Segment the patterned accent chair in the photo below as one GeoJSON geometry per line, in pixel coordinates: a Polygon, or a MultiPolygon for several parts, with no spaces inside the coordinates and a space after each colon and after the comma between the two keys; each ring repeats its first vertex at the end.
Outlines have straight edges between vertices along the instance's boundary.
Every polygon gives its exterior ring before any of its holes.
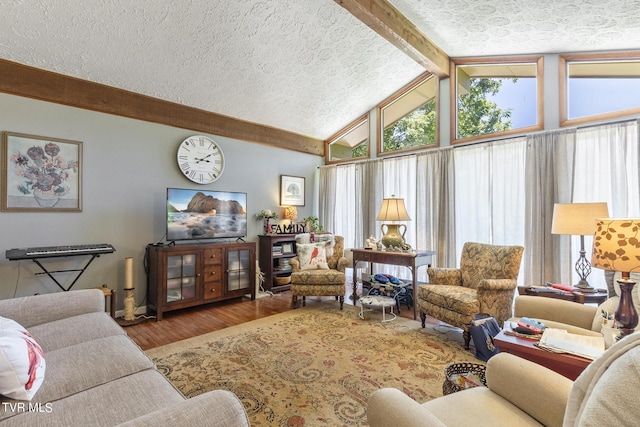
{"type": "Polygon", "coordinates": [[[469,327],[475,315],[482,313],[494,316],[500,325],[512,316],[512,305],[524,247],[518,246],[501,246],[470,242],[466,242],[463,248],[459,268],[428,268],[429,284],[419,286],[416,300],[424,329],[427,315],[463,329],[464,348],[469,350],[470,338],[469,327]]]}
{"type": "Polygon", "coordinates": [[[292,307],[296,309],[298,296],[302,296],[303,306],[305,306],[306,296],[335,296],[340,303],[340,311],[343,307],[346,284],[345,268],[349,263],[348,259],[344,257],[344,237],[335,235],[334,240],[333,255],[327,258],[328,269],[301,270],[300,266],[300,262],[297,256],[290,259],[290,264],[292,268],[290,287],[292,295],[292,307]]]}

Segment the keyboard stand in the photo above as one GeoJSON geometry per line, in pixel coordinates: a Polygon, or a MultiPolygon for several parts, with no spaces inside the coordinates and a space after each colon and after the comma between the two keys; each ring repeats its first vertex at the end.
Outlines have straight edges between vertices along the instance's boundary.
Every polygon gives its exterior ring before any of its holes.
{"type": "Polygon", "coordinates": [[[95,258],[100,256],[100,254],[76,254],[79,255],[91,255],[91,257],[88,261],[82,268],[78,269],[57,270],[53,271],[48,271],[44,265],[39,261],[39,258],[31,258],[33,262],[37,264],[41,268],[43,272],[35,274],[46,274],[64,291],[69,291],[74,285],[87,268],[92,262],[95,258]],[[62,273],[64,272],[79,272],[71,284],[66,288],[52,275],[58,273],[62,273]]]}

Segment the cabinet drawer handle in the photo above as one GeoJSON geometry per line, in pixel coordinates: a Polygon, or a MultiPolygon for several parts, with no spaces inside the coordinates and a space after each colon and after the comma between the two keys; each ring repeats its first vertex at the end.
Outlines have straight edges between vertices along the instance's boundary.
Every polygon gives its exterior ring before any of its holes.
{"type": "Polygon", "coordinates": [[[216,256],[217,255],[213,254],[212,253],[211,258],[215,258],[216,256]]]}
{"type": "Polygon", "coordinates": [[[213,293],[217,292],[216,291],[215,287],[214,289],[213,287],[210,292],[213,293]]]}
{"type": "Polygon", "coordinates": [[[210,273],[211,275],[215,275],[217,273],[215,271],[210,273]]]}

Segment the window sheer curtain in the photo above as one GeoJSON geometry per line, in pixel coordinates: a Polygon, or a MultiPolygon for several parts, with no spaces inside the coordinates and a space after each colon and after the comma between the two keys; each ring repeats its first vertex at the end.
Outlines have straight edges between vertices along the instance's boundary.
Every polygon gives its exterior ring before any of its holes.
{"type": "MultiPolygon", "coordinates": [[[[523,172],[526,155],[526,138],[518,138],[509,140],[485,143],[454,150],[455,178],[455,218],[456,240],[456,259],[458,263],[464,243],[470,241],[501,245],[524,245],[525,225],[524,217],[525,199],[525,181],[523,172]]],[[[520,278],[524,277],[521,269],[520,278]]]]}
{"type": "MultiPolygon", "coordinates": [[[[640,167],[638,120],[597,126],[576,130],[575,165],[571,201],[576,203],[607,202],[611,217],[640,217],[640,184],[639,165],[640,167]]],[[[571,259],[567,260],[566,271],[570,266],[571,277],[565,280],[575,284],[579,278],[573,267],[579,256],[580,240],[578,236],[573,236],[568,244],[571,259]]],[[[606,289],[603,270],[594,268],[588,279],[591,286],[606,289]]],[[[585,236],[585,249],[589,260],[592,246],[592,236],[585,236]]]]}
{"type": "MultiPolygon", "coordinates": [[[[435,250],[437,252],[432,264],[440,266],[451,266],[456,265],[455,195],[453,149],[447,148],[439,150],[434,150],[417,155],[416,188],[416,197],[417,203],[415,220],[417,225],[416,248],[435,250]]],[[[426,272],[421,272],[420,280],[426,280],[426,272]]]]}
{"type": "MultiPolygon", "coordinates": [[[[611,216],[640,216],[640,167],[638,120],[620,123],[594,126],[589,128],[543,132],[522,137],[467,146],[430,150],[420,154],[389,159],[379,159],[346,165],[320,167],[320,220],[328,230],[345,236],[345,247],[362,247],[367,236],[381,237],[380,222],[375,220],[383,198],[393,195],[404,198],[412,221],[407,222],[406,241],[415,248],[436,250],[434,265],[442,267],[457,267],[463,243],[469,241],[509,245],[523,245],[525,249],[519,284],[540,284],[546,281],[573,283],[578,281],[573,267],[579,255],[579,237],[550,235],[553,203],[608,202],[611,216]]],[[[594,269],[589,279],[592,286],[605,287],[602,271],[594,269]]],[[[403,277],[406,272],[385,265],[384,270],[403,277]]],[[[585,238],[585,248],[590,252],[591,236],[585,238]]],[[[426,280],[425,271],[420,271],[419,280],[426,280]]]]}
{"type": "Polygon", "coordinates": [[[525,178],[525,229],[523,263],[524,275],[527,284],[542,284],[547,281],[566,283],[572,271],[568,267],[571,257],[567,247],[565,251],[561,249],[569,244],[569,236],[552,235],[551,231],[554,203],[570,203],[574,171],[573,170],[575,151],[575,130],[570,130],[535,134],[527,136],[526,162],[524,170],[525,178]]]}

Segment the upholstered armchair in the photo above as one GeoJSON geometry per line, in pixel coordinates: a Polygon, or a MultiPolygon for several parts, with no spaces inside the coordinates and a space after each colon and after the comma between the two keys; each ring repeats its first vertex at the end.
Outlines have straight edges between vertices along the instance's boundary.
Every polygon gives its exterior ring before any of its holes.
{"type": "Polygon", "coordinates": [[[502,246],[468,242],[463,247],[459,268],[428,268],[429,284],[419,286],[416,300],[420,313],[423,327],[425,327],[426,315],[463,329],[464,349],[469,349],[470,339],[469,327],[475,315],[482,313],[494,316],[500,325],[512,316],[512,305],[524,247],[518,246],[502,246]]]}
{"type": "Polygon", "coordinates": [[[302,296],[303,306],[306,302],[306,296],[335,296],[340,303],[340,311],[343,307],[346,283],[345,269],[349,262],[344,255],[344,237],[334,235],[332,240],[310,244],[297,244],[297,256],[290,259],[290,264],[292,268],[291,281],[292,307],[296,309],[298,296],[302,296]],[[321,253],[324,246],[326,263],[322,258],[321,253]],[[308,256],[304,250],[308,250],[312,253],[308,256]],[[315,253],[316,258],[312,259],[315,253]],[[329,250],[329,256],[326,255],[329,250]]]}

